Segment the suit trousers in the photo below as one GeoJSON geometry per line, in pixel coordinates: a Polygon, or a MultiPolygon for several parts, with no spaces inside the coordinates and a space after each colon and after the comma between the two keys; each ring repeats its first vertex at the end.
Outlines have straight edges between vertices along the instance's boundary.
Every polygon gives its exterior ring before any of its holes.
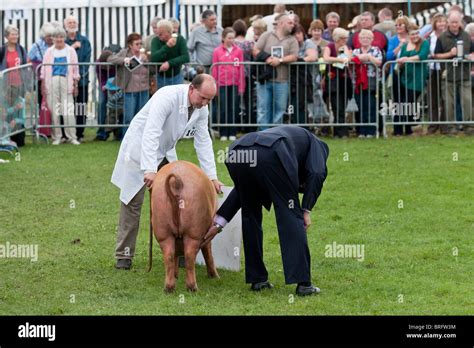
{"type": "Polygon", "coordinates": [[[242,209],[242,217],[243,239],[245,258],[245,275],[247,283],[265,282],[268,278],[268,273],[264,264],[263,253],[262,206],[270,201],[274,207],[278,229],[285,280],[287,284],[311,281],[310,266],[310,256],[306,233],[304,226],[303,211],[300,205],[298,193],[298,184],[291,181],[276,151],[283,142],[279,141],[270,148],[258,145],[247,147],[237,146],[234,151],[255,151],[257,155],[257,166],[252,166],[247,163],[226,163],[239,197],[242,209]]]}

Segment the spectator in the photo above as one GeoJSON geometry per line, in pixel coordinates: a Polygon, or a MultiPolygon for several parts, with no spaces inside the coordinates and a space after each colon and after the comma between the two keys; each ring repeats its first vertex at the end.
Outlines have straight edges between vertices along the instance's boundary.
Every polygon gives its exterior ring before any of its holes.
{"type": "MultiPolygon", "coordinates": [[[[255,88],[256,80],[252,78],[250,66],[245,64],[244,68],[246,84],[245,85],[245,92],[241,101],[242,119],[242,123],[256,123],[256,90],[255,88]]],[[[247,26],[243,20],[239,19],[233,23],[233,28],[236,36],[234,42],[243,52],[244,62],[248,62],[252,60],[252,53],[255,43],[253,40],[248,40],[244,37],[247,31],[247,26]]],[[[245,132],[249,131],[248,127],[244,127],[243,131],[245,132]]]]}
{"type": "MultiPolygon", "coordinates": [[[[78,84],[80,77],[77,54],[75,49],[65,43],[66,35],[66,31],[61,27],[57,27],[53,35],[54,45],[48,48],[44,56],[43,63],[41,70],[41,77],[43,89],[43,95],[46,99],[52,116],[52,126],[60,126],[60,115],[63,116],[65,126],[64,131],[67,141],[74,145],[79,145],[76,134],[76,124],[74,112],[74,97],[78,92],[78,84]]],[[[62,132],[60,128],[52,128],[52,145],[59,145],[61,142],[62,132]]]]}
{"type": "Polygon", "coordinates": [[[329,42],[326,40],[322,38],[322,36],[324,29],[324,25],[322,21],[318,19],[316,19],[311,22],[308,32],[311,37],[312,42],[316,45],[317,49],[318,57],[322,57],[323,49],[327,46],[329,42]]]}
{"type": "Polygon", "coordinates": [[[144,39],[143,46],[143,47],[147,53],[151,51],[151,47],[152,41],[154,38],[158,36],[158,28],[157,26],[158,22],[162,20],[162,18],[157,16],[151,20],[151,21],[150,25],[152,29],[152,34],[151,34],[144,39]]]}
{"type": "Polygon", "coordinates": [[[353,34],[362,30],[360,19],[362,17],[359,15],[357,16],[356,16],[352,19],[351,23],[348,24],[348,27],[350,31],[350,36],[353,36],[353,34]]]}
{"type": "Polygon", "coordinates": [[[190,61],[185,38],[178,34],[173,34],[173,27],[171,22],[167,20],[162,20],[157,23],[157,36],[152,40],[151,51],[151,62],[161,62],[157,76],[157,87],[158,89],[165,86],[172,85],[182,84],[184,80],[182,72],[182,66],[190,61]]]}
{"type": "MultiPolygon", "coordinates": [[[[292,123],[297,124],[307,124],[309,121],[306,116],[306,108],[309,103],[313,101],[313,86],[312,82],[317,66],[309,64],[306,65],[298,64],[290,67],[291,85],[291,102],[293,114],[292,123]]],[[[293,33],[298,43],[299,50],[297,56],[297,61],[306,63],[317,62],[318,56],[317,47],[312,40],[307,38],[305,29],[301,24],[297,24],[294,28],[293,33]]]]}
{"type": "MultiPolygon", "coordinates": [[[[25,89],[23,85],[25,81],[28,77],[19,70],[9,71],[7,76],[7,80],[2,89],[1,93],[5,94],[5,106],[7,115],[7,119],[13,132],[24,128],[24,108],[25,104],[24,99],[25,89]]],[[[5,36],[7,40],[6,44],[0,48],[0,71],[13,68],[27,63],[27,56],[25,48],[18,43],[19,39],[19,35],[18,28],[12,25],[8,25],[5,29],[5,36]]],[[[12,136],[9,138],[19,146],[24,146],[25,133],[23,132],[12,136]]]]}
{"type": "Polygon", "coordinates": [[[256,42],[257,42],[260,37],[267,31],[267,27],[265,21],[264,23],[263,19],[257,19],[252,23],[253,33],[254,31],[253,41],[256,42]]]}
{"type": "Polygon", "coordinates": [[[323,31],[322,38],[325,40],[329,42],[333,42],[333,32],[335,28],[339,27],[340,21],[340,17],[338,13],[334,12],[329,12],[326,16],[326,21],[327,29],[323,31]]]}
{"type": "Polygon", "coordinates": [[[222,28],[217,27],[217,18],[215,13],[211,10],[205,10],[202,14],[202,25],[194,29],[190,34],[188,44],[187,42],[188,48],[191,54],[195,53],[195,62],[201,65],[209,67],[212,62],[213,50],[221,44],[222,28]]]}
{"type": "MultiPolygon", "coordinates": [[[[234,43],[235,37],[235,32],[233,28],[229,27],[223,30],[222,39],[222,45],[216,48],[213,53],[213,62],[212,75],[216,81],[218,89],[218,94],[219,102],[218,107],[220,115],[220,123],[226,125],[235,123],[239,114],[239,100],[238,95],[242,96],[245,90],[245,83],[244,66],[241,64],[234,64],[244,61],[243,51],[234,43]],[[219,65],[218,63],[228,63],[219,65]]],[[[228,127],[221,127],[220,131],[221,141],[236,141],[236,126],[230,126],[228,127]]]]}
{"type": "MultiPolygon", "coordinates": [[[[147,55],[141,52],[142,44],[141,35],[137,33],[133,33],[127,36],[127,48],[122,49],[119,53],[109,57],[107,61],[116,65],[116,75],[115,84],[124,92],[124,124],[129,125],[133,118],[147,102],[149,97],[149,75],[148,70],[145,66],[141,66],[132,71],[127,70],[132,57],[139,58],[143,63],[148,61],[147,55]]],[[[122,139],[129,127],[124,127],[119,139],[122,139]]]]}
{"type": "MultiPolygon", "coordinates": [[[[253,24],[256,20],[264,18],[263,17],[263,16],[258,14],[253,16],[252,16],[249,21],[250,21],[250,26],[247,31],[245,37],[246,40],[251,41],[255,41],[254,38],[254,31],[253,24]]],[[[266,26],[265,25],[265,29],[263,32],[267,31],[266,30],[266,26]]]]}
{"type": "MultiPolygon", "coordinates": [[[[313,79],[312,83],[313,89],[313,97],[312,102],[309,103],[308,107],[314,123],[328,123],[330,114],[328,113],[326,103],[323,98],[322,88],[321,84],[322,78],[322,73],[324,70],[322,65],[316,65],[313,71],[313,79]]],[[[330,43],[321,37],[324,30],[324,25],[322,21],[318,19],[312,21],[308,32],[311,37],[311,41],[316,45],[317,51],[317,56],[320,63],[324,63],[323,54],[324,49],[330,43]]],[[[327,135],[329,131],[328,127],[324,127],[317,130],[319,135],[327,135]]]]}
{"type": "MultiPolygon", "coordinates": [[[[35,71],[36,71],[37,67],[42,63],[46,50],[53,45],[53,34],[55,30],[55,26],[49,22],[45,22],[42,26],[39,33],[40,37],[32,46],[32,47],[28,53],[28,58],[32,64],[35,71]]],[[[38,80],[37,97],[38,103],[41,107],[42,102],[41,85],[41,81],[42,80],[38,80]]],[[[37,78],[39,79],[39,73],[37,78]]]]}
{"type": "MultiPolygon", "coordinates": [[[[185,80],[190,81],[192,81],[195,76],[200,73],[204,72],[203,66],[199,66],[195,67],[191,65],[185,65],[183,71],[183,75],[185,80]]],[[[189,29],[191,34],[194,30],[202,25],[200,22],[196,22],[191,25],[189,29]]],[[[195,62],[196,60],[196,52],[194,51],[193,53],[189,52],[191,62],[195,62]]]]}
{"type": "Polygon", "coordinates": [[[281,15],[287,13],[285,4],[276,4],[274,7],[274,13],[271,15],[266,16],[262,18],[266,25],[267,31],[273,31],[275,27],[276,18],[281,15]]]}
{"type": "MultiPolygon", "coordinates": [[[[98,113],[98,121],[99,125],[106,124],[107,114],[107,109],[108,95],[106,89],[106,85],[109,80],[115,78],[115,67],[108,65],[100,64],[96,66],[96,75],[98,79],[99,85],[99,103],[97,111],[98,113]]],[[[98,60],[98,63],[107,63],[108,58],[113,54],[118,53],[121,48],[117,45],[111,45],[111,46],[104,48],[104,50],[101,54],[98,60]]],[[[96,136],[95,140],[106,141],[108,138],[110,132],[107,132],[104,127],[99,127],[96,136]]],[[[113,131],[118,137],[117,129],[113,131]]]]}
{"type": "Polygon", "coordinates": [[[277,125],[282,123],[283,115],[286,111],[289,92],[288,79],[289,72],[287,64],[297,60],[297,55],[299,50],[298,43],[291,33],[295,24],[288,15],[281,15],[277,20],[277,28],[273,31],[264,33],[257,42],[253,53],[255,57],[259,56],[262,52],[265,57],[265,63],[275,68],[276,72],[266,83],[257,82],[257,121],[260,125],[260,130],[268,128],[268,124],[273,124],[277,125]]]}
{"type": "Polygon", "coordinates": [[[234,42],[243,52],[244,57],[244,61],[250,61],[252,58],[252,54],[253,48],[255,44],[253,40],[246,40],[245,37],[247,30],[247,26],[243,20],[239,19],[233,23],[232,27],[235,32],[235,38],[234,42]]]}
{"type": "MultiPolygon", "coordinates": [[[[386,58],[388,61],[392,61],[396,60],[399,56],[401,48],[404,44],[408,42],[408,28],[410,24],[409,18],[405,16],[400,16],[395,21],[396,34],[389,40],[386,58]]],[[[393,70],[393,65],[391,67],[393,70]]]]}
{"type": "MultiPolygon", "coordinates": [[[[331,64],[328,68],[328,75],[326,85],[327,90],[330,95],[330,101],[332,110],[334,117],[334,123],[345,124],[346,103],[352,96],[352,86],[347,65],[352,58],[352,52],[347,45],[349,37],[349,32],[342,28],[337,28],[333,30],[333,41],[328,44],[324,50],[323,55],[325,63],[331,64]]],[[[347,138],[349,134],[348,126],[338,126],[334,128],[334,137],[347,138]]]]}
{"type": "MultiPolygon", "coordinates": [[[[441,63],[429,63],[430,73],[428,89],[428,97],[429,105],[428,113],[430,116],[430,120],[436,122],[441,120],[446,121],[444,106],[444,97],[441,91],[442,82],[441,71],[441,63]]],[[[445,14],[437,13],[432,19],[431,24],[433,29],[428,39],[430,44],[430,59],[433,59],[437,40],[446,29],[447,27],[447,20],[445,14]]],[[[427,131],[429,135],[434,134],[441,128],[439,124],[430,124],[427,131]]],[[[444,130],[445,126],[440,125],[444,130]]]]}
{"type": "Polygon", "coordinates": [[[394,136],[408,135],[412,135],[412,126],[408,124],[395,124],[402,122],[414,122],[414,116],[418,116],[417,100],[425,87],[428,74],[428,69],[426,64],[416,63],[427,59],[429,55],[429,42],[422,39],[419,33],[419,27],[415,24],[411,24],[408,29],[409,33],[409,41],[401,47],[400,57],[397,61],[399,73],[399,84],[394,84],[395,92],[395,102],[399,105],[398,114],[394,118],[394,136]],[[405,134],[402,128],[405,127],[405,134]]]}
{"type": "Polygon", "coordinates": [[[178,20],[175,18],[171,18],[169,21],[171,22],[173,29],[173,33],[175,34],[179,34],[180,28],[180,24],[179,20],[178,20]]]}
{"type": "MultiPolygon", "coordinates": [[[[388,41],[385,35],[381,32],[373,29],[375,22],[375,16],[370,12],[366,11],[361,14],[360,20],[360,24],[362,29],[366,29],[372,31],[374,35],[372,46],[378,47],[383,53],[385,55],[387,51],[387,47],[388,41]]],[[[348,42],[348,46],[353,49],[361,47],[359,36],[359,32],[355,32],[348,42]]]]}
{"type": "Polygon", "coordinates": [[[389,39],[395,35],[396,33],[395,23],[393,19],[393,13],[388,7],[381,9],[378,13],[378,15],[379,23],[374,26],[374,29],[379,31],[381,32],[389,39]]]}
{"type": "MultiPolygon", "coordinates": [[[[383,54],[379,48],[371,45],[375,35],[369,30],[363,28],[360,32],[359,37],[362,46],[353,50],[353,60],[357,67],[356,71],[355,96],[359,111],[356,114],[356,122],[364,124],[376,122],[377,109],[376,98],[376,94],[378,85],[377,83],[380,76],[378,68],[382,65],[383,54]]],[[[359,138],[371,138],[375,136],[376,130],[375,126],[362,125],[357,127],[359,138]]]]}
{"type": "MultiPolygon", "coordinates": [[[[468,57],[471,61],[474,61],[474,23],[472,22],[466,26],[465,31],[469,34],[471,41],[471,52],[468,57]]],[[[474,63],[471,63],[471,87],[474,86],[474,63]]],[[[474,95],[471,95],[472,107],[474,110],[474,95]]]]}
{"type": "MultiPolygon", "coordinates": [[[[0,96],[0,129],[1,127],[0,138],[8,134],[24,129],[24,125],[26,117],[25,102],[25,98],[19,94],[20,90],[16,88],[12,88],[9,86],[7,81],[2,81],[1,92],[5,96],[0,96]]],[[[0,146],[7,144],[10,144],[17,147],[22,147],[25,143],[25,132],[11,135],[10,137],[0,142],[0,146]]]]}
{"type": "MultiPolygon", "coordinates": [[[[454,122],[454,115],[456,95],[460,94],[463,121],[472,121],[472,108],[471,101],[472,97],[470,71],[470,63],[459,63],[456,68],[453,64],[441,65],[445,69],[446,79],[443,84],[443,93],[446,97],[445,106],[448,122],[454,122]]],[[[462,14],[456,11],[451,11],[448,16],[448,29],[441,34],[437,41],[435,49],[435,59],[452,59],[458,57],[457,45],[457,41],[462,41],[463,49],[463,58],[474,52],[470,37],[462,28],[462,14]]],[[[440,131],[445,134],[454,134],[457,132],[454,125],[450,125],[445,129],[440,131]]],[[[464,128],[464,133],[468,135],[474,135],[474,127],[465,123],[464,128]]]]}
{"type": "MultiPolygon", "coordinates": [[[[64,25],[67,32],[67,37],[65,43],[72,47],[76,51],[79,63],[91,63],[91,45],[89,39],[78,32],[78,27],[79,23],[75,17],[69,16],[64,21],[64,25]]],[[[78,85],[78,93],[74,99],[76,115],[76,125],[84,125],[86,122],[86,116],[88,100],[89,69],[90,65],[82,65],[79,67],[81,79],[78,85]]],[[[77,127],[77,137],[79,142],[82,142],[84,138],[84,127],[77,127]]]]}

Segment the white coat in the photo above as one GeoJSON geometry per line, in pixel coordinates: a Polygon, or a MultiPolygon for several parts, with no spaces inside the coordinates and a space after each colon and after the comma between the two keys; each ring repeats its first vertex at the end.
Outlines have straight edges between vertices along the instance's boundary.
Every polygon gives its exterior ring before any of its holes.
{"type": "Polygon", "coordinates": [[[194,138],[194,146],[202,169],[211,180],[217,179],[216,168],[212,143],[208,129],[208,123],[209,111],[207,106],[195,110],[188,122],[188,97],[189,85],[181,84],[182,85],[167,86],[159,89],[133,119],[123,139],[112,176],[111,182],[120,188],[120,200],[127,205],[144,185],[144,174],[150,172],[156,173],[158,166],[165,157],[170,162],[177,160],[175,146],[180,138],[194,138]]]}

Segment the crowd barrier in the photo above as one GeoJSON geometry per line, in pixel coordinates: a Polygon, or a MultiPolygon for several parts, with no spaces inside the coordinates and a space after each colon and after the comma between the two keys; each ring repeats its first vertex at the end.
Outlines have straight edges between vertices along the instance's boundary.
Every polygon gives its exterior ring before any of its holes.
{"type": "Polygon", "coordinates": [[[299,125],[323,135],[333,132],[334,136],[346,137],[351,132],[370,137],[387,136],[389,126],[397,134],[410,133],[413,125],[428,125],[428,131],[453,132],[454,128],[463,126],[466,132],[473,128],[472,61],[454,59],[399,63],[391,60],[380,67],[370,64],[330,64],[323,62],[297,62],[274,68],[262,62],[245,62],[219,63],[204,67],[191,62],[175,73],[171,70],[163,71],[163,63],[144,63],[132,72],[123,67],[109,63],[41,64],[34,69],[30,64],[2,71],[0,75],[1,97],[0,140],[4,143],[16,135],[32,129],[37,139],[60,137],[75,129],[78,138],[83,136],[84,128],[98,128],[97,135],[106,138],[112,134],[120,140],[132,118],[154,92],[163,85],[190,82],[195,75],[202,72],[212,73],[218,82],[218,94],[210,104],[210,128],[217,134],[227,136],[283,124],[299,125]],[[130,79],[135,87],[132,94],[119,86],[130,79]],[[74,81],[80,71],[82,77],[76,87],[74,81]],[[83,83],[85,74],[89,83],[83,83]]]}

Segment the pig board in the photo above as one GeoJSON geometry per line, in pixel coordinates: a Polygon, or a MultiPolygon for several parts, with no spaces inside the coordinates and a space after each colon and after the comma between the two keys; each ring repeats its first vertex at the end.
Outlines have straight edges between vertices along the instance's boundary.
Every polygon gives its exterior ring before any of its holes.
{"type": "MultiPolygon", "coordinates": [[[[241,244],[242,242],[242,234],[241,211],[240,209],[234,217],[212,241],[212,251],[216,268],[236,271],[240,271],[240,256],[242,252],[241,244]]],[[[233,187],[222,186],[223,196],[218,198],[218,207],[220,207],[230,193],[233,187]]],[[[205,261],[200,250],[196,259],[196,264],[201,265],[205,265],[205,261]]]]}

